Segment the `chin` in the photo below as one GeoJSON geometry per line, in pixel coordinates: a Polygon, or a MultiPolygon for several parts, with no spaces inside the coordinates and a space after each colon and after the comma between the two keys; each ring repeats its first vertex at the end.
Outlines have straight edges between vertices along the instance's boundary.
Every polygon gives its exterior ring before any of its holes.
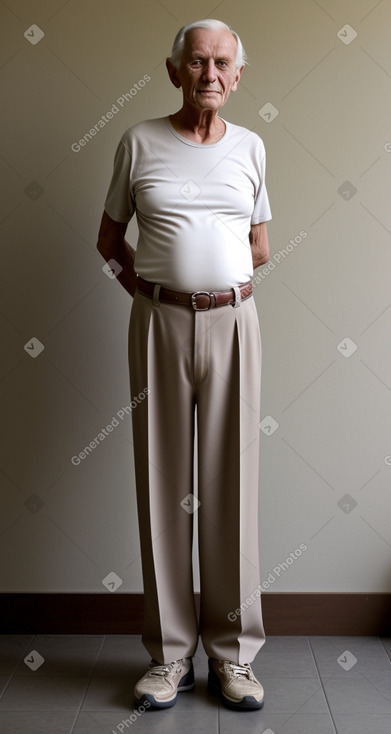
{"type": "Polygon", "coordinates": [[[218,100],[214,100],[216,101],[208,99],[203,100],[199,100],[199,105],[202,109],[219,110],[222,105],[218,100]]]}

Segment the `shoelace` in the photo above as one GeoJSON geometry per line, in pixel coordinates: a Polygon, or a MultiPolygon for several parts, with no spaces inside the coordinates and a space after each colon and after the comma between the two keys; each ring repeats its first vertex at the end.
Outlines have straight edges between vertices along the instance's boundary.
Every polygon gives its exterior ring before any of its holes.
{"type": "Polygon", "coordinates": [[[230,670],[233,676],[236,677],[243,676],[249,678],[247,679],[251,679],[252,675],[252,672],[249,665],[245,664],[246,665],[228,664],[230,670]]]}
{"type": "Polygon", "coordinates": [[[164,676],[168,674],[173,668],[173,667],[181,661],[175,661],[171,663],[163,665],[154,665],[154,666],[150,668],[149,673],[151,675],[164,676]]]}
{"type": "Polygon", "coordinates": [[[166,666],[161,665],[163,666],[154,666],[150,669],[149,674],[151,675],[164,676],[168,674],[172,668],[174,666],[170,665],[164,665],[166,666]]]}

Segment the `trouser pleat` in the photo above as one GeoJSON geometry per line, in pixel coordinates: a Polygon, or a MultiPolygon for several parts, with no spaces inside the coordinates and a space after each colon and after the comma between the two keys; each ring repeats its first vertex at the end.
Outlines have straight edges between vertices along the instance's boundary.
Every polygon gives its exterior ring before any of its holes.
{"type": "Polygon", "coordinates": [[[136,294],[132,310],[129,339],[131,390],[133,397],[148,388],[148,395],[132,413],[138,512],[142,560],[145,606],[143,642],[152,657],[163,663],[194,654],[199,632],[208,655],[243,663],[252,661],[265,640],[259,595],[258,508],[260,370],[261,364],[261,347],[257,313],[253,299],[243,302],[239,308],[225,307],[204,312],[195,312],[188,308],[165,304],[155,305],[147,297],[136,294]],[[195,406],[197,410],[198,467],[198,510],[201,605],[199,627],[195,612],[192,567],[193,515],[192,509],[195,406]]]}

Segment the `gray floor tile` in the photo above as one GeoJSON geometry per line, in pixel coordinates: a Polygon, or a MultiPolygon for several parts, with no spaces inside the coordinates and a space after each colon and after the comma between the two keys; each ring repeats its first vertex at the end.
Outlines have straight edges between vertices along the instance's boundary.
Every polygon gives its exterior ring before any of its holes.
{"type": "Polygon", "coordinates": [[[361,714],[352,714],[345,715],[335,715],[334,719],[337,730],[337,734],[390,734],[391,730],[391,716],[389,715],[359,713],[361,714]]]}
{"type": "MultiPolygon", "coordinates": [[[[386,663],[384,659],[366,659],[361,656],[353,666],[348,670],[344,669],[340,664],[329,661],[319,661],[318,664],[320,678],[324,684],[329,680],[334,679],[346,680],[349,679],[364,679],[373,681],[374,685],[380,679],[389,680],[391,676],[391,666],[386,663]]],[[[343,653],[342,658],[344,664],[349,662],[349,652],[348,650],[343,653]]]]}
{"type": "Polygon", "coordinates": [[[189,712],[193,711],[196,716],[198,712],[216,710],[220,705],[220,699],[212,695],[207,689],[207,675],[206,672],[204,676],[197,675],[195,688],[191,691],[181,693],[178,697],[176,707],[178,711],[189,712]]]}
{"type": "Polygon", "coordinates": [[[311,649],[308,638],[304,636],[280,636],[276,635],[267,637],[266,640],[257,657],[259,660],[265,652],[270,653],[282,653],[286,654],[307,653],[307,652],[311,653],[311,649]]]}
{"type": "Polygon", "coordinates": [[[340,678],[355,677],[359,678],[363,675],[370,678],[372,674],[381,673],[385,675],[391,672],[391,662],[383,646],[378,638],[357,637],[341,638],[323,637],[325,638],[310,638],[310,642],[320,675],[323,681],[336,677],[340,678]]]}
{"type": "Polygon", "coordinates": [[[199,684],[203,686],[206,685],[207,680],[208,676],[208,657],[203,650],[198,650],[193,658],[193,662],[196,684],[200,683],[199,684]]]}
{"type": "Polygon", "coordinates": [[[368,676],[366,672],[362,673],[362,678],[372,685],[374,689],[375,689],[384,696],[387,701],[391,704],[391,670],[385,672],[381,670],[373,670],[368,676]]]}
{"type": "Polygon", "coordinates": [[[0,700],[10,679],[10,676],[0,676],[0,700]]]}
{"type": "Polygon", "coordinates": [[[255,711],[246,713],[244,712],[233,712],[225,710],[220,713],[220,734],[263,734],[335,734],[335,729],[329,714],[294,714],[290,715],[274,714],[267,713],[263,710],[259,712],[255,711]]]}
{"type": "Polygon", "coordinates": [[[384,647],[391,661],[391,637],[385,638],[386,637],[381,637],[380,640],[384,647]]]}
{"type": "Polygon", "coordinates": [[[0,635],[0,675],[6,675],[12,673],[20,661],[29,650],[29,646],[33,639],[33,635],[0,635]]]}
{"type": "Polygon", "coordinates": [[[273,729],[278,718],[283,722],[287,719],[289,715],[284,715],[277,716],[266,712],[265,709],[249,711],[236,711],[230,710],[223,706],[219,713],[219,734],[255,734],[261,734],[265,731],[270,730],[277,734],[276,729],[273,729]]]}
{"type": "Polygon", "coordinates": [[[87,685],[88,680],[73,677],[67,678],[59,676],[53,677],[37,676],[31,671],[31,677],[25,676],[14,676],[11,680],[0,701],[0,711],[34,711],[77,710],[83,698],[87,685]]]}
{"type": "Polygon", "coordinates": [[[290,652],[286,651],[282,652],[273,652],[261,651],[252,665],[254,673],[260,680],[265,676],[270,677],[275,677],[279,676],[286,677],[312,678],[319,679],[317,668],[310,649],[304,652],[290,652]]]}
{"type": "Polygon", "coordinates": [[[308,637],[280,636],[268,638],[252,666],[265,688],[265,706],[260,712],[232,712],[223,706],[219,698],[207,692],[208,659],[201,642],[193,659],[197,686],[192,692],[179,694],[177,703],[173,708],[162,711],[146,711],[138,715],[134,710],[133,687],[149,664],[149,656],[141,642],[141,635],[90,635],[56,636],[4,635],[0,640],[0,731],[4,734],[71,734],[120,734],[137,722],[137,733],[162,734],[183,731],[187,734],[250,732],[254,734],[364,734],[389,734],[391,730],[391,639],[371,637],[308,637]],[[33,671],[24,661],[35,649],[44,662],[33,671]]]}
{"type": "Polygon", "coordinates": [[[381,649],[382,645],[378,637],[360,636],[310,636],[308,639],[313,650],[320,653],[326,652],[330,648],[336,651],[342,651],[346,648],[351,649],[353,653],[358,654],[365,648],[366,653],[367,655],[376,654],[381,649]]]}
{"type": "Polygon", "coordinates": [[[74,713],[69,711],[49,712],[33,712],[0,712],[0,730],[2,734],[70,734],[75,717],[74,713]]]}
{"type": "Polygon", "coordinates": [[[199,645],[197,650],[194,656],[193,657],[193,663],[195,666],[202,667],[208,668],[208,657],[205,651],[201,645],[199,645]]]}
{"type": "Polygon", "coordinates": [[[328,713],[328,708],[320,681],[315,679],[307,678],[300,678],[264,677],[262,681],[265,692],[265,697],[264,712],[271,712],[288,714],[299,713],[328,713]]]}
{"type": "Polygon", "coordinates": [[[110,635],[105,637],[94,672],[94,676],[107,676],[109,675],[122,676],[128,675],[137,670],[141,675],[148,666],[150,657],[142,644],[140,635],[110,635]]]}
{"type": "Polygon", "coordinates": [[[320,637],[313,636],[309,638],[309,643],[316,659],[321,659],[324,657],[332,657],[337,658],[345,649],[349,649],[358,659],[361,656],[368,658],[380,656],[384,656],[384,647],[378,637],[342,636],[336,636],[332,637],[328,636],[320,637]]]}
{"type": "Polygon", "coordinates": [[[121,734],[121,730],[130,732],[137,732],[139,729],[130,729],[134,722],[130,723],[129,718],[132,714],[131,710],[124,715],[117,711],[95,712],[88,712],[82,711],[78,716],[75,726],[72,734],[112,734],[113,731],[116,734],[121,734]],[[124,720],[128,720],[128,725],[127,727],[124,720]],[[121,728],[117,728],[119,724],[121,728]]]}
{"type": "Polygon", "coordinates": [[[105,636],[83,635],[37,635],[31,642],[16,670],[16,675],[31,675],[31,671],[24,661],[24,657],[34,649],[45,661],[35,672],[36,676],[42,675],[46,676],[57,675],[73,675],[77,677],[88,677],[93,669],[105,636]]]}
{"type": "Polygon", "coordinates": [[[133,708],[133,690],[136,678],[113,676],[108,677],[98,676],[91,679],[82,706],[82,710],[95,711],[116,711],[125,713],[133,708]]]}
{"type": "Polygon", "coordinates": [[[359,679],[357,677],[346,679],[334,678],[325,682],[324,687],[329,706],[333,714],[343,714],[376,713],[391,714],[391,701],[387,698],[371,684],[371,682],[363,678],[359,679]]]}
{"type": "Polygon", "coordinates": [[[335,734],[335,728],[329,714],[296,714],[287,721],[280,730],[277,728],[274,734],[279,734],[279,730],[283,734],[335,734]]]}
{"type": "Polygon", "coordinates": [[[187,734],[218,734],[218,710],[208,712],[202,711],[198,713],[196,717],[191,713],[179,712],[176,706],[165,710],[146,711],[136,718],[136,714],[131,710],[126,716],[116,716],[111,712],[98,712],[88,713],[84,711],[80,713],[72,734],[108,734],[134,731],[138,734],[187,734]],[[133,725],[138,728],[133,729],[129,728],[133,725]],[[122,724],[122,729],[117,727],[122,724]]]}

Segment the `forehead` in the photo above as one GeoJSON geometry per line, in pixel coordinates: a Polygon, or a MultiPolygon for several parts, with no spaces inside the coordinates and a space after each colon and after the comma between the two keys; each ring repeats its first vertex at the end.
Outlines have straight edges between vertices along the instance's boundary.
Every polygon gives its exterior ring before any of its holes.
{"type": "Polygon", "coordinates": [[[196,28],[187,32],[185,38],[184,55],[199,54],[205,56],[223,56],[235,60],[237,51],[237,41],[230,31],[222,30],[216,30],[200,28],[196,28]]]}

